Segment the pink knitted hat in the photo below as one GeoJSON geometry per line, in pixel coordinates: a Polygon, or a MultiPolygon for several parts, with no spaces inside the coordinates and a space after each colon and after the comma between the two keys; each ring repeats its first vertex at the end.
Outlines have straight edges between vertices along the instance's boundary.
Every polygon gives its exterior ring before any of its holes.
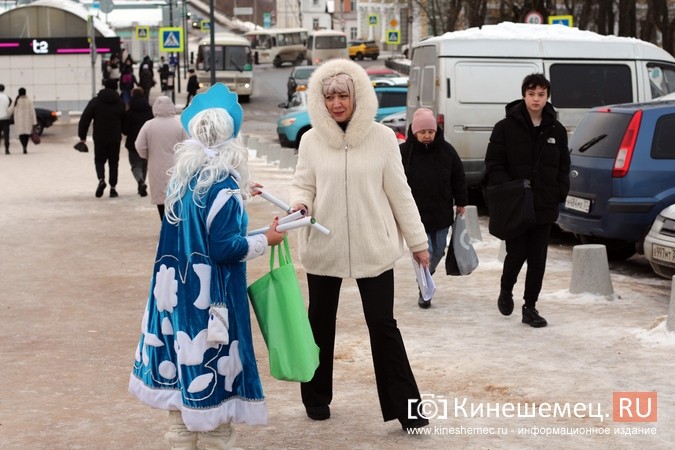
{"type": "Polygon", "coordinates": [[[436,130],[437,128],[437,124],[433,113],[430,109],[424,108],[420,108],[415,111],[413,116],[412,123],[412,132],[416,133],[422,130],[429,130],[427,129],[436,130]]]}

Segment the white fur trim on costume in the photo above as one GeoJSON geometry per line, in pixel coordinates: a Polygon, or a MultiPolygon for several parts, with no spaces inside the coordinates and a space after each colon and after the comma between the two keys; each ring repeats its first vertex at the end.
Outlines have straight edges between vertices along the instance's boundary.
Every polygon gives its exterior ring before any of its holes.
{"type": "Polygon", "coordinates": [[[246,238],[248,242],[248,251],[244,258],[240,261],[246,261],[257,257],[263,255],[268,244],[267,237],[263,234],[256,234],[258,235],[248,236],[246,238]]]}
{"type": "Polygon", "coordinates": [[[243,423],[249,425],[266,425],[268,421],[268,413],[264,399],[254,400],[234,397],[213,408],[201,409],[193,409],[183,405],[181,391],[176,389],[151,389],[131,373],[129,385],[129,392],[143,402],[151,407],[166,410],[180,410],[185,424],[189,431],[198,432],[204,432],[213,430],[223,423],[243,423]]]}
{"type": "Polygon", "coordinates": [[[211,306],[208,324],[207,341],[225,345],[229,344],[229,319],[228,310],[226,306],[221,307],[211,306]]]}
{"type": "Polygon", "coordinates": [[[235,195],[240,205],[240,209],[243,208],[242,200],[241,195],[239,189],[224,189],[219,191],[210,210],[209,211],[206,222],[206,230],[209,234],[210,227],[215,217],[218,213],[232,196],[235,195]]]}

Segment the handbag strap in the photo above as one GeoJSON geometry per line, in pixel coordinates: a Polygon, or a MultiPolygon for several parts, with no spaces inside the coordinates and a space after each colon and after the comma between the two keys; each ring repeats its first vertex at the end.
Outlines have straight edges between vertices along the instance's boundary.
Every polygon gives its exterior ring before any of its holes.
{"type": "Polygon", "coordinates": [[[270,271],[274,269],[275,257],[275,250],[278,250],[277,253],[280,267],[292,263],[290,255],[290,250],[287,235],[284,236],[283,244],[278,244],[271,247],[270,258],[270,271]]]}

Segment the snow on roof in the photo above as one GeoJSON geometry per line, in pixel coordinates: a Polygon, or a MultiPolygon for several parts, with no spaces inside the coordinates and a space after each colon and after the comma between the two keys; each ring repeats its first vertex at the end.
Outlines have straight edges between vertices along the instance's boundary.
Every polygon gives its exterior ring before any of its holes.
{"type": "Polygon", "coordinates": [[[418,43],[414,47],[433,44],[438,46],[439,56],[478,56],[537,57],[591,59],[595,58],[614,59],[650,59],[675,62],[675,58],[663,49],[651,43],[634,38],[600,34],[558,24],[550,25],[538,25],[521,23],[503,22],[502,23],[446,33],[440,36],[432,37],[418,43]],[[573,45],[580,42],[584,45],[573,45]]]}

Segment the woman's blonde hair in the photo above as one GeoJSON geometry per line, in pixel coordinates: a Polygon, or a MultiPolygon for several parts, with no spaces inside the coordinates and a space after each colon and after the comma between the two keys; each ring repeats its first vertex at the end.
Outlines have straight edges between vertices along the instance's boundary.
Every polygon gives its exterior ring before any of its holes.
{"type": "Polygon", "coordinates": [[[355,92],[353,79],[347,74],[343,73],[339,73],[324,78],[321,80],[322,86],[322,94],[325,96],[335,94],[348,94],[354,100],[354,92],[355,92]]]}
{"type": "Polygon", "coordinates": [[[247,165],[248,149],[242,145],[238,137],[231,138],[234,128],[234,120],[224,108],[210,108],[199,112],[189,122],[189,134],[193,137],[175,146],[175,166],[168,172],[171,176],[167,190],[166,203],[166,217],[169,222],[175,224],[181,220],[180,205],[188,189],[192,190],[192,201],[199,207],[205,207],[205,197],[212,185],[224,180],[234,172],[239,174],[238,182],[242,195],[247,198],[250,193],[250,173],[247,165]]]}

